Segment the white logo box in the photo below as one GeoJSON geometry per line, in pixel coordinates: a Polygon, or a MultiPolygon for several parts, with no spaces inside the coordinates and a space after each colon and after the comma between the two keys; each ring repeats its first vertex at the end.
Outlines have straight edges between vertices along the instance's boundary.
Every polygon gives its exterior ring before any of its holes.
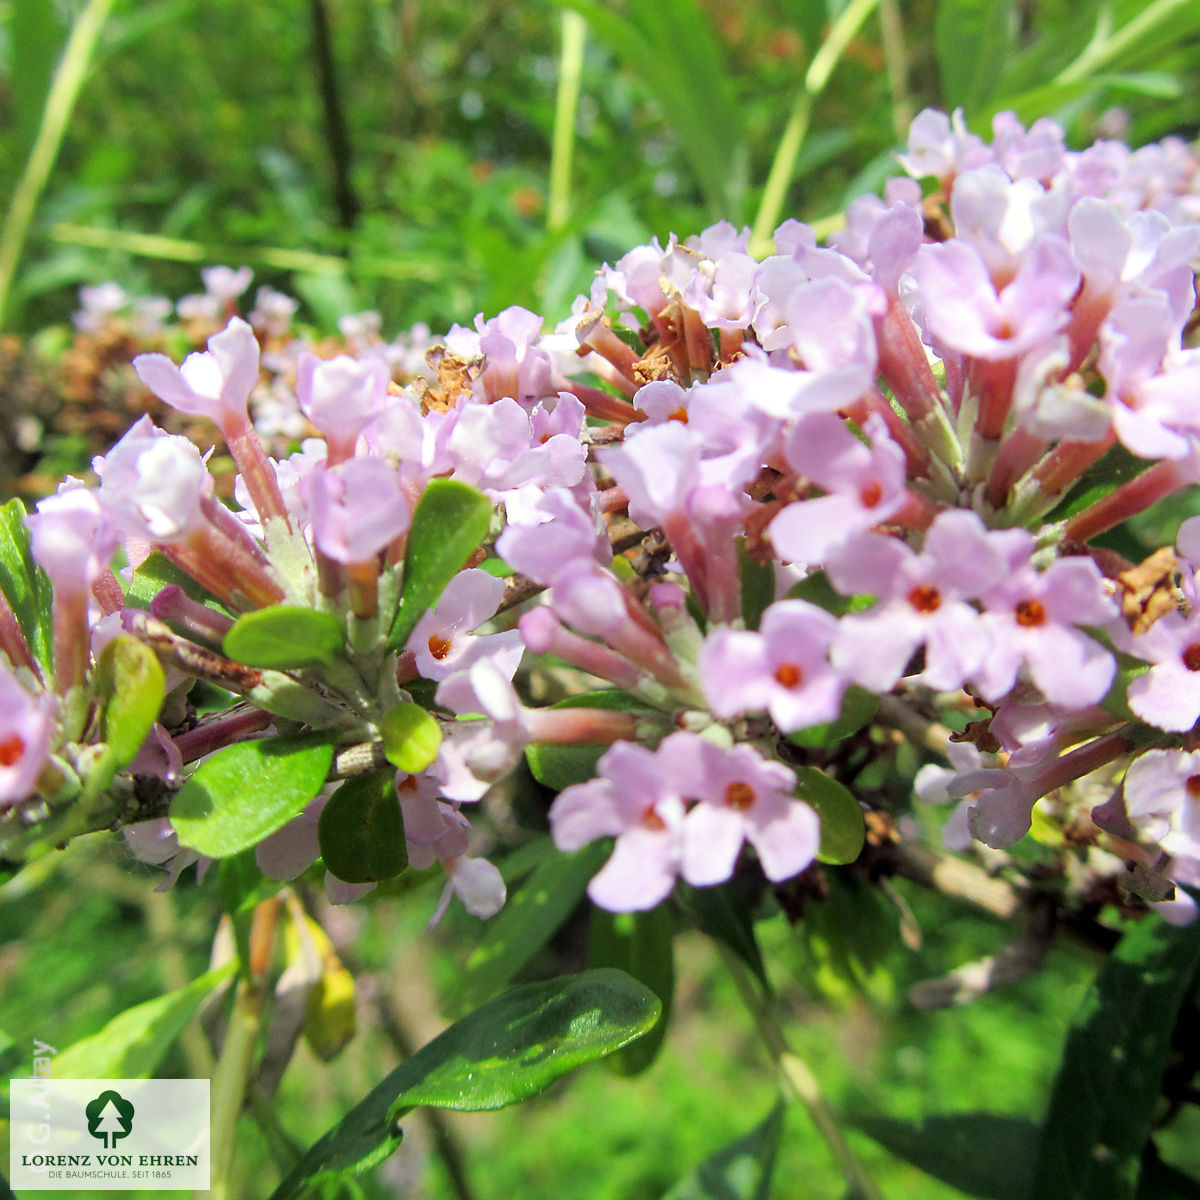
{"type": "Polygon", "coordinates": [[[210,1137],[209,1080],[180,1079],[123,1079],[83,1080],[26,1078],[10,1080],[10,1183],[13,1189],[74,1191],[135,1189],[158,1190],[203,1190],[209,1187],[210,1137]]]}

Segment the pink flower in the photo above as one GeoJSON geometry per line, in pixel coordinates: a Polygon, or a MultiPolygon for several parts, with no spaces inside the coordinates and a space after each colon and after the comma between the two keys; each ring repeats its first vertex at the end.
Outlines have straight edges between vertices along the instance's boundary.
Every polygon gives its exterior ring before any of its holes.
{"type": "Polygon", "coordinates": [[[313,516],[313,531],[318,548],[331,559],[346,564],[367,562],[407,530],[411,521],[411,503],[394,468],[379,458],[354,458],[330,468],[313,470],[301,483],[313,516]]]}
{"type": "Polygon", "coordinates": [[[149,389],[169,405],[186,414],[209,417],[220,423],[228,416],[245,416],[250,394],[259,379],[259,347],[251,326],[235,316],[223,330],[209,339],[207,352],[189,354],[179,367],[163,354],[143,354],[134,358],[133,365],[139,376],[149,389]]]}
{"type": "Polygon", "coordinates": [[[36,789],[39,777],[48,760],[53,729],[54,697],[46,692],[32,697],[6,668],[0,666],[0,811],[30,796],[36,789]]]}
{"type": "Polygon", "coordinates": [[[925,669],[915,679],[939,690],[955,690],[979,671],[990,645],[976,609],[966,602],[999,582],[1007,566],[999,548],[974,513],[956,509],[938,515],[926,534],[923,552],[918,555],[901,542],[875,534],[861,534],[842,545],[829,557],[828,571],[831,581],[844,594],[869,593],[878,601],[871,609],[842,617],[831,655],[832,662],[862,686],[883,693],[898,681],[913,653],[923,645],[926,653],[925,669]]]}
{"type": "Polygon", "coordinates": [[[671,892],[681,863],[684,808],[676,783],[658,756],[643,746],[618,741],[599,759],[597,779],[563,789],[550,809],[551,831],[557,848],[567,853],[605,836],[617,839],[610,859],[588,886],[588,895],[599,905],[614,912],[652,909],[671,892]]]}
{"type": "Polygon", "coordinates": [[[407,645],[414,654],[418,671],[427,679],[442,680],[456,672],[464,670],[482,656],[500,656],[504,663],[503,672],[511,678],[521,657],[522,649],[520,634],[515,630],[477,636],[470,632],[494,615],[505,590],[504,580],[478,568],[460,571],[447,585],[434,608],[426,612],[417,623],[407,645]]]}
{"type": "Polygon", "coordinates": [[[297,373],[296,392],[301,411],[339,450],[333,461],[351,456],[357,436],[383,408],[386,401],[389,375],[386,363],[377,356],[361,362],[342,354],[325,362],[310,353],[301,357],[297,373]]]}
{"type": "Polygon", "coordinates": [[[1093,560],[1074,556],[1057,560],[1044,571],[1036,571],[1029,560],[1034,547],[1033,537],[1021,529],[1002,533],[1011,548],[1008,573],[981,596],[986,610],[980,623],[991,640],[991,648],[974,678],[984,699],[995,702],[1012,689],[1022,666],[1048,702],[1080,709],[1102,701],[1115,675],[1116,661],[1098,643],[1074,627],[1080,625],[1102,625],[1116,615],[1116,607],[1105,592],[1103,578],[1093,560]]]}
{"type": "Polygon", "coordinates": [[[713,713],[723,719],[766,709],[780,730],[790,732],[833,720],[837,718],[848,679],[829,665],[827,652],[837,629],[837,619],[824,610],[799,599],[778,602],[766,610],[758,633],[718,629],[706,639],[699,666],[705,691],[713,713]]]}
{"type": "Polygon", "coordinates": [[[684,730],[667,738],[659,748],[659,757],[685,781],[690,796],[698,801],[684,819],[681,874],[693,886],[708,886],[729,879],[744,842],[753,845],[765,876],[774,883],[793,877],[813,862],[820,842],[820,821],[812,807],[794,797],[795,775],[785,765],[764,759],[750,745],[740,744],[728,750],[684,730]]]}

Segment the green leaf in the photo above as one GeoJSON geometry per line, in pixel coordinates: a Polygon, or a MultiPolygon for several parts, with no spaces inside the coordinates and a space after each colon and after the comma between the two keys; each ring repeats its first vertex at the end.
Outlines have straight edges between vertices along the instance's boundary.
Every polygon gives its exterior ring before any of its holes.
{"type": "MultiPolygon", "coordinates": [[[[526,747],[526,758],[532,773],[538,782],[555,791],[560,791],[572,784],[585,782],[595,777],[597,761],[609,746],[603,745],[576,743],[532,743],[526,747]]],[[[621,689],[600,689],[568,697],[549,706],[553,708],[581,707],[623,711],[649,711],[646,702],[621,689]]]]}
{"type": "Polygon", "coordinates": [[[682,883],[677,884],[676,892],[687,910],[693,915],[702,931],[727,946],[749,967],[767,992],[771,990],[753,922],[752,911],[755,898],[749,894],[747,882],[736,876],[727,882],[711,887],[695,888],[682,883]]]}
{"type": "Polygon", "coordinates": [[[396,788],[394,770],[384,769],[366,773],[347,780],[334,793],[322,811],[317,825],[321,855],[328,870],[339,879],[352,883],[376,882],[399,875],[408,865],[403,820],[396,788]]]}
{"type": "Polygon", "coordinates": [[[514,989],[460,1020],[402,1064],[309,1150],[272,1196],[270,1200],[292,1200],[303,1195],[311,1182],[336,1174],[356,1174],[380,1162],[395,1149],[401,1136],[396,1120],[411,1108],[423,1104],[463,1111],[485,1111],[512,1105],[537,1094],[566,1072],[615,1051],[652,1028],[659,1015],[659,1003],[650,991],[620,972],[605,969],[514,989]]]}
{"type": "Polygon", "coordinates": [[[520,886],[510,893],[503,909],[486,924],[482,938],[468,959],[460,997],[461,1009],[467,1009],[489,998],[512,980],[534,955],[557,931],[583,898],[588,883],[602,865],[609,851],[608,843],[597,842],[571,854],[551,851],[520,886]]]}
{"type": "Polygon", "coordinates": [[[608,747],[596,745],[565,743],[532,743],[526,747],[525,755],[532,774],[537,781],[552,790],[558,792],[571,785],[585,782],[595,777],[598,760],[608,747]]]}
{"type": "Polygon", "coordinates": [[[385,754],[389,762],[399,770],[409,774],[417,774],[426,769],[436,758],[442,742],[442,734],[438,723],[426,709],[412,702],[393,706],[384,716],[381,723],[381,733],[385,754]]]}
{"type": "Polygon", "coordinates": [[[1029,1118],[986,1113],[931,1115],[915,1122],[861,1115],[847,1115],[846,1122],[875,1140],[895,1156],[968,1195],[987,1200],[1027,1200],[1032,1181],[1039,1127],[1029,1118]]]}
{"type": "Polygon", "coordinates": [[[675,983],[674,955],[675,913],[667,902],[649,911],[614,914],[598,907],[593,907],[589,935],[589,965],[593,967],[614,967],[625,972],[646,985],[657,995],[662,1005],[662,1017],[651,1032],[610,1057],[608,1062],[619,1074],[633,1076],[646,1069],[657,1056],[666,1034],[672,1006],[675,983]]]}
{"type": "Polygon", "coordinates": [[[1016,12],[1010,0],[940,0],[934,22],[934,41],[940,79],[942,106],[948,110],[962,106],[970,117],[982,106],[996,86],[998,74],[995,70],[980,69],[983,62],[1004,63],[1013,45],[1016,32],[1016,12]]]}
{"type": "Polygon", "coordinates": [[[258,868],[255,851],[251,848],[220,860],[217,871],[217,889],[222,911],[234,917],[253,908],[262,901],[276,894],[286,885],[286,881],[270,879],[258,868]]]}
{"type": "Polygon", "coordinates": [[[205,999],[222,983],[234,975],[237,966],[236,959],[221,965],[181,988],[128,1009],[111,1020],[97,1033],[66,1048],[53,1061],[53,1072],[56,1077],[73,1079],[104,1078],[112,1079],[149,1077],[205,999]]]}
{"type": "Polygon", "coordinates": [[[780,1100],[761,1123],[748,1133],[725,1146],[692,1171],[664,1195],[662,1200],[768,1200],[771,1190],[771,1180],[783,1128],[784,1104],[780,1100]]]}
{"type": "Polygon", "coordinates": [[[134,572],[126,596],[126,606],[149,611],[154,599],[163,588],[169,585],[179,586],[189,598],[223,613],[227,610],[215,597],[185,572],[156,550],[152,552],[134,572]]]}
{"type": "Polygon", "coordinates": [[[1076,1200],[1103,1195],[1108,1200],[1125,1200],[1134,1196],[1144,1149],[1150,1134],[1178,1013],[1191,988],[1200,960],[1200,922],[1176,928],[1154,915],[1126,933],[1097,977],[1076,1014],[1053,1089],[1030,1200],[1076,1200]]]}
{"type": "Polygon", "coordinates": [[[165,693],[165,675],[156,654],[147,645],[130,636],[118,636],[105,647],[98,661],[95,679],[96,695],[103,708],[103,740],[108,744],[118,767],[127,765],[135,758],[161,711],[165,693]]]}
{"type": "Polygon", "coordinates": [[[201,763],[173,801],[170,816],[181,845],[197,850],[210,857],[223,858],[253,846],[299,813],[319,793],[332,765],[334,748],[331,739],[319,733],[248,741],[223,748],[201,763]]]}
{"type": "Polygon", "coordinates": [[[342,624],[333,614],[305,607],[280,604],[244,614],[238,618],[223,639],[223,652],[231,659],[255,667],[283,670],[328,664],[342,649],[345,640],[342,624]]]}
{"type": "Polygon", "coordinates": [[[416,507],[408,536],[400,604],[387,641],[387,648],[394,652],[403,648],[420,618],[435,603],[450,580],[464,565],[483,540],[490,525],[492,506],[483,495],[464,484],[447,479],[433,479],[426,487],[416,507]]]}
{"type": "Polygon", "coordinates": [[[835,721],[797,731],[787,735],[789,741],[806,748],[818,748],[850,736],[863,728],[873,719],[878,708],[879,696],[852,684],[844,695],[840,713],[835,721]]]}
{"type": "Polygon", "coordinates": [[[775,572],[772,562],[760,563],[747,554],[744,538],[740,538],[737,543],[740,579],[742,614],[747,629],[758,630],[764,611],[775,601],[775,572]]]}
{"type": "Polygon", "coordinates": [[[35,563],[29,549],[30,538],[25,522],[26,511],[20,500],[14,499],[0,507],[0,590],[8,601],[34,657],[47,676],[51,675],[53,662],[53,626],[52,589],[48,577],[35,563]]]}
{"type": "Polygon", "coordinates": [[[838,865],[854,862],[861,852],[865,839],[865,822],[862,810],[852,793],[843,785],[816,768],[796,766],[797,785],[796,794],[816,810],[821,821],[821,839],[818,857],[821,862],[838,865]]]}

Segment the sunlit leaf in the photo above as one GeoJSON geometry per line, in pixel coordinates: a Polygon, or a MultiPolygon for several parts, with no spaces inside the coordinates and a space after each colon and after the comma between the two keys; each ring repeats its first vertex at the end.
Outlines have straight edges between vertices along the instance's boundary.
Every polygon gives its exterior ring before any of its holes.
{"type": "Polygon", "coordinates": [[[442,742],[442,734],[438,723],[426,709],[412,702],[393,706],[384,716],[381,723],[381,733],[385,754],[389,762],[399,770],[411,774],[418,774],[432,764],[436,758],[442,742]]]}
{"type": "Polygon", "coordinates": [[[54,1077],[70,1079],[112,1079],[149,1077],[206,998],[236,971],[236,960],[210,971],[183,987],[138,1005],[116,1016],[95,1034],[64,1049],[53,1060],[54,1077]]]}
{"type": "Polygon", "coordinates": [[[198,850],[209,857],[222,858],[253,846],[299,813],[318,794],[331,768],[334,748],[332,741],[322,735],[310,734],[248,741],[225,747],[203,761],[176,796],[169,814],[181,845],[198,850]]]}
{"type": "Polygon", "coordinates": [[[335,1174],[356,1174],[382,1161],[398,1146],[401,1134],[396,1121],[411,1108],[424,1104],[464,1111],[486,1111],[518,1103],[538,1093],[566,1072],[610,1053],[647,1032],[659,1017],[659,1002],[648,989],[620,972],[606,969],[514,989],[460,1020],[398,1067],[355,1108],[312,1147],[273,1194],[270,1200],[291,1200],[305,1194],[310,1183],[335,1174]]]}
{"type": "Polygon", "coordinates": [[[154,651],[140,641],[128,636],[120,636],[111,641],[102,652],[96,668],[95,691],[103,712],[103,738],[112,752],[117,766],[127,765],[135,758],[160,713],[165,693],[164,671],[154,651]]]}
{"type": "Polygon", "coordinates": [[[342,648],[345,639],[342,623],[332,614],[304,607],[279,604],[244,614],[239,617],[223,638],[223,650],[230,659],[252,666],[282,670],[320,665],[329,662],[342,648]]]}
{"type": "Polygon", "coordinates": [[[484,496],[466,485],[452,480],[434,479],[426,487],[416,507],[408,536],[401,599],[387,642],[389,650],[398,650],[404,646],[420,618],[437,600],[448,583],[462,568],[486,535],[490,523],[492,506],[484,496]]]}

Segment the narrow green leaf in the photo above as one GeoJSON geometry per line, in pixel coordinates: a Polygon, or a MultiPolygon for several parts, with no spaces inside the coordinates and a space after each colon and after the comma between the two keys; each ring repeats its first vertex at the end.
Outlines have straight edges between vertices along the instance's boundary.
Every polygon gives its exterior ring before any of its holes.
{"type": "Polygon", "coordinates": [[[385,1159],[400,1142],[397,1119],[413,1107],[424,1104],[464,1111],[485,1111],[518,1103],[538,1093],[567,1071],[615,1051],[652,1028],[659,1015],[659,1002],[645,987],[619,972],[606,969],[514,989],[460,1020],[402,1064],[309,1150],[272,1196],[270,1200],[292,1200],[306,1194],[310,1182],[337,1174],[357,1174],[385,1159]]]}
{"type": "Polygon", "coordinates": [[[1200,961],[1200,922],[1175,928],[1154,915],[1126,933],[1096,979],[1075,1016],[1051,1097],[1030,1200],[1082,1200],[1086,1197],[1126,1200],[1134,1196],[1144,1149],[1149,1137],[1179,1009],[1190,990],[1200,961]]]}
{"type": "Polygon", "coordinates": [[[588,883],[603,864],[609,849],[607,843],[597,842],[569,855],[554,851],[541,861],[524,882],[510,893],[503,909],[485,927],[482,938],[468,959],[460,999],[461,1009],[467,1009],[488,999],[512,980],[534,955],[555,933],[583,898],[588,883]]]}
{"type": "Polygon", "coordinates": [[[646,985],[659,999],[662,1005],[662,1017],[650,1033],[618,1051],[608,1059],[608,1064],[621,1075],[633,1076],[648,1068],[657,1055],[665,1038],[671,1013],[675,983],[674,953],[675,913],[667,902],[649,911],[614,914],[598,907],[593,907],[589,935],[589,965],[593,967],[614,967],[625,972],[646,985]]]}
{"type": "Polygon", "coordinates": [[[452,480],[434,479],[426,487],[416,507],[408,536],[401,599],[386,647],[393,651],[402,649],[422,615],[435,603],[450,580],[464,565],[483,540],[490,524],[492,507],[486,497],[464,484],[452,480]]]}
{"type": "Polygon", "coordinates": [[[352,883],[376,882],[399,875],[408,865],[404,826],[395,784],[395,773],[390,768],[366,773],[347,780],[332,795],[319,816],[318,832],[321,855],[328,870],[339,879],[352,883]]]}
{"type": "Polygon", "coordinates": [[[217,888],[222,910],[233,918],[252,909],[260,902],[276,894],[286,885],[286,881],[270,879],[258,868],[255,851],[251,848],[221,860],[217,869],[217,888]]]}
{"type": "Polygon", "coordinates": [[[163,588],[169,585],[179,586],[190,598],[224,613],[226,609],[215,597],[185,572],[156,550],[152,552],[133,573],[126,595],[126,606],[149,611],[154,599],[163,588]]]}
{"type": "Polygon", "coordinates": [[[851,792],[841,784],[816,768],[796,767],[797,795],[817,811],[821,824],[821,838],[818,856],[820,861],[835,865],[849,864],[858,858],[865,841],[865,822],[862,810],[851,792]]]}
{"type": "Polygon", "coordinates": [[[934,22],[934,41],[940,79],[942,104],[947,110],[962,106],[971,117],[989,97],[997,82],[997,72],[979,68],[984,61],[1003,63],[1014,42],[1016,31],[1016,12],[1010,0],[940,0],[934,22]]]}
{"type": "Polygon", "coordinates": [[[682,883],[677,884],[676,891],[687,911],[693,915],[702,931],[726,945],[749,967],[765,990],[770,991],[770,986],[752,918],[754,900],[745,881],[736,876],[725,883],[711,887],[695,888],[682,883]]]}
{"type": "Polygon", "coordinates": [[[47,675],[51,673],[53,661],[53,633],[52,590],[48,577],[35,563],[29,549],[29,533],[25,523],[26,510],[20,500],[14,499],[0,507],[0,588],[13,611],[34,657],[47,675]]]}
{"type": "Polygon", "coordinates": [[[334,746],[329,738],[318,733],[248,741],[223,748],[202,762],[172,802],[171,819],[181,844],[214,858],[223,858],[253,846],[300,812],[319,793],[332,765],[334,746]]]}
{"type": "Polygon", "coordinates": [[[409,774],[417,774],[426,769],[436,758],[442,742],[442,733],[437,721],[426,709],[417,704],[405,703],[393,707],[384,716],[381,723],[381,734],[386,758],[396,768],[409,774]]]}
{"type": "Polygon", "coordinates": [[[665,1194],[662,1200],[768,1200],[771,1190],[771,1180],[783,1128],[784,1104],[778,1101],[764,1120],[752,1130],[715,1153],[665,1194]]]}
{"type": "Polygon", "coordinates": [[[112,1019],[97,1033],[66,1048],[54,1059],[53,1070],[56,1077],[74,1079],[103,1078],[146,1078],[152,1074],[167,1051],[207,997],[236,971],[236,960],[210,971],[183,987],[129,1009],[112,1019]]]}
{"type": "Polygon", "coordinates": [[[331,661],[342,649],[345,637],[342,624],[333,614],[304,607],[279,604],[244,614],[238,618],[223,639],[223,652],[233,660],[255,667],[284,670],[323,665],[331,661]]]}
{"type": "Polygon", "coordinates": [[[846,1122],[875,1140],[895,1156],[964,1193],[985,1200],[1027,1200],[1033,1176],[1039,1127],[1029,1118],[986,1113],[931,1115],[915,1122],[863,1115],[847,1115],[846,1122]]]}
{"type": "Polygon", "coordinates": [[[135,758],[160,713],[165,695],[165,675],[156,654],[145,644],[130,636],[119,636],[103,649],[97,665],[95,680],[96,695],[103,708],[103,739],[112,751],[117,767],[125,766],[135,758]]]}

